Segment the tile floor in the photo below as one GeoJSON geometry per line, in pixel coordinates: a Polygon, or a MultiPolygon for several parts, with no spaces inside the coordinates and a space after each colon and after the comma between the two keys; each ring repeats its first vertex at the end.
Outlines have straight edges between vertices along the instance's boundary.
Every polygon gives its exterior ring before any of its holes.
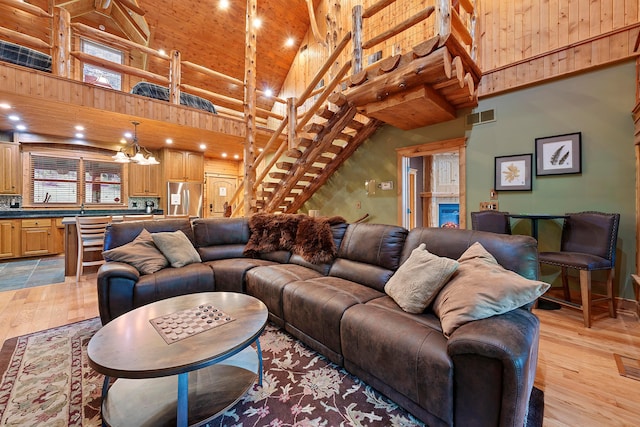
{"type": "Polygon", "coordinates": [[[37,286],[64,282],[64,256],[56,256],[37,259],[32,259],[12,261],[0,263],[0,291],[14,290],[37,286]]]}

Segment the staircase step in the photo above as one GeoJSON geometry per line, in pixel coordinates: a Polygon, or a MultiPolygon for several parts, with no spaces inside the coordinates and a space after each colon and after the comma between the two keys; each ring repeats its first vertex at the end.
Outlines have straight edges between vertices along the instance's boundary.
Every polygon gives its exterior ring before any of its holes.
{"type": "Polygon", "coordinates": [[[317,123],[310,123],[306,125],[305,125],[302,131],[306,133],[317,134],[323,131],[325,127],[321,124],[317,123]]]}
{"type": "Polygon", "coordinates": [[[301,137],[300,139],[299,137],[298,143],[297,145],[305,148],[309,147],[313,142],[313,140],[309,138],[301,137]]]}
{"type": "Polygon", "coordinates": [[[297,185],[293,187],[292,190],[299,190],[304,191],[307,187],[308,186],[301,185],[297,185]]]}
{"type": "Polygon", "coordinates": [[[315,115],[323,118],[328,120],[329,119],[333,117],[335,113],[331,110],[330,110],[328,106],[326,106],[317,111],[315,115]]]}
{"type": "Polygon", "coordinates": [[[274,189],[279,187],[280,185],[280,183],[274,182],[263,182],[263,188],[268,189],[274,189]]]}
{"type": "Polygon", "coordinates": [[[314,159],[313,160],[314,163],[318,163],[327,164],[333,161],[333,159],[332,157],[324,156],[320,156],[314,159]]]}
{"type": "Polygon", "coordinates": [[[292,158],[298,158],[302,157],[303,152],[300,150],[296,148],[292,148],[294,149],[287,150],[285,153],[286,156],[292,158]]]}
{"type": "Polygon", "coordinates": [[[309,168],[308,168],[306,173],[310,174],[311,175],[317,175],[323,172],[325,170],[321,167],[317,167],[313,166],[309,168]]]}
{"type": "Polygon", "coordinates": [[[287,162],[277,162],[275,166],[279,169],[288,171],[292,169],[293,165],[293,163],[287,162]]]}
{"type": "Polygon", "coordinates": [[[325,152],[335,154],[339,154],[343,149],[344,148],[338,145],[332,144],[325,150],[325,152]]]}
{"type": "Polygon", "coordinates": [[[286,177],[286,173],[280,172],[270,172],[269,175],[272,179],[282,180],[283,179],[286,177]]]}
{"type": "Polygon", "coordinates": [[[347,100],[346,96],[341,93],[337,92],[333,92],[328,98],[328,101],[333,104],[339,107],[341,107],[347,103],[347,100]]]}
{"type": "Polygon", "coordinates": [[[356,120],[352,120],[347,126],[348,128],[353,129],[357,131],[361,130],[364,126],[364,124],[356,120]]]}

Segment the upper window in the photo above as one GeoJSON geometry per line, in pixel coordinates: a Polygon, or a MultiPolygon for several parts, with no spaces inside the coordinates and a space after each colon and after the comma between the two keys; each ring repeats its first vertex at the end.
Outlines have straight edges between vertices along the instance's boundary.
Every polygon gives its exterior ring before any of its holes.
{"type": "MultiPolygon", "coordinates": [[[[95,84],[101,86],[109,87],[114,89],[121,90],[122,86],[122,74],[90,64],[83,64],[83,81],[95,84]]],[[[81,48],[83,52],[99,58],[120,64],[123,64],[123,52],[104,45],[91,41],[81,39],[81,48]]]]}

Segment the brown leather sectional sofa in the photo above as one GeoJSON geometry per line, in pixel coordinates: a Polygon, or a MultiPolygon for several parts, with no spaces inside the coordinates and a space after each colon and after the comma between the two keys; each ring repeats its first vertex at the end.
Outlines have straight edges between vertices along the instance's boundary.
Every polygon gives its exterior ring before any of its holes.
{"type": "Polygon", "coordinates": [[[177,268],[167,268],[142,277],[134,267],[118,262],[108,262],[99,269],[97,282],[100,313],[103,324],[128,311],[156,300],[189,293],[208,291],[231,291],[247,293],[261,299],[269,307],[270,319],[300,340],[386,395],[430,426],[523,426],[537,366],[539,322],[527,307],[462,325],[447,339],[443,334],[439,319],[428,309],[422,314],[408,314],[384,293],[384,285],[398,268],[422,242],[432,254],[456,259],[475,242],[480,242],[503,267],[535,280],[538,274],[537,245],[533,238],[454,229],[420,228],[409,231],[401,227],[377,224],[341,224],[331,226],[338,252],[331,264],[314,265],[289,252],[278,251],[251,258],[242,255],[251,233],[246,219],[196,219],[193,224],[180,220],[148,221],[114,224],[107,231],[105,249],[131,242],[144,227],[150,232],[182,230],[193,242],[203,262],[177,268]]]}

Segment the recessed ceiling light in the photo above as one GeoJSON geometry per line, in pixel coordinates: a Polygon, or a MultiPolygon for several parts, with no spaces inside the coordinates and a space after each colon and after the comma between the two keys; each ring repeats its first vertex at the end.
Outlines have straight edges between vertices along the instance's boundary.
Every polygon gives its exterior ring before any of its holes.
{"type": "Polygon", "coordinates": [[[159,49],[158,52],[160,55],[165,56],[166,56],[166,51],[163,49],[159,49]]]}
{"type": "Polygon", "coordinates": [[[83,138],[84,138],[84,134],[79,132],[75,134],[75,137],[80,139],[83,138]]]}
{"type": "Polygon", "coordinates": [[[237,159],[235,160],[239,159],[239,155],[237,154],[236,153],[233,157],[235,158],[233,159],[237,159]]]}
{"type": "Polygon", "coordinates": [[[0,108],[5,109],[10,109],[12,108],[10,104],[6,103],[0,103],[0,108]]]}
{"type": "Polygon", "coordinates": [[[253,26],[254,24],[255,28],[261,28],[262,22],[262,20],[260,18],[256,17],[253,21],[253,26]]]}
{"type": "Polygon", "coordinates": [[[200,149],[204,150],[205,148],[206,150],[206,145],[203,143],[199,145],[200,149]]]}
{"type": "Polygon", "coordinates": [[[104,25],[100,24],[98,27],[99,30],[104,31],[106,30],[106,27],[104,25]]]}
{"type": "Polygon", "coordinates": [[[13,114],[14,115],[9,115],[8,118],[10,121],[19,121],[20,119],[21,118],[17,115],[13,114]]]}
{"type": "Polygon", "coordinates": [[[292,37],[288,37],[285,43],[285,46],[288,47],[293,47],[294,45],[294,39],[292,37]]]}
{"type": "Polygon", "coordinates": [[[225,158],[227,157],[227,153],[221,153],[221,155],[224,159],[225,158]]]}
{"type": "Polygon", "coordinates": [[[220,0],[219,4],[219,8],[224,10],[228,8],[229,6],[229,1],[227,0],[220,0]]]}
{"type": "Polygon", "coordinates": [[[264,94],[266,97],[270,97],[274,94],[273,93],[272,89],[268,88],[266,90],[265,88],[264,94]]]}
{"type": "Polygon", "coordinates": [[[166,141],[167,144],[172,144],[173,142],[174,141],[170,138],[167,138],[166,141]]]}
{"type": "Polygon", "coordinates": [[[263,152],[265,150],[263,148],[259,148],[258,150],[259,152],[263,152]]]}
{"type": "Polygon", "coordinates": [[[131,138],[132,136],[131,132],[125,132],[124,135],[125,138],[131,138]]]}
{"type": "Polygon", "coordinates": [[[127,142],[125,138],[121,138],[120,141],[121,144],[127,144],[127,142]]]}
{"type": "Polygon", "coordinates": [[[23,131],[27,129],[26,125],[20,124],[16,126],[16,129],[20,131],[23,131]]]}
{"type": "Polygon", "coordinates": [[[78,131],[83,131],[85,130],[84,126],[80,125],[76,125],[75,128],[78,131]]]}

